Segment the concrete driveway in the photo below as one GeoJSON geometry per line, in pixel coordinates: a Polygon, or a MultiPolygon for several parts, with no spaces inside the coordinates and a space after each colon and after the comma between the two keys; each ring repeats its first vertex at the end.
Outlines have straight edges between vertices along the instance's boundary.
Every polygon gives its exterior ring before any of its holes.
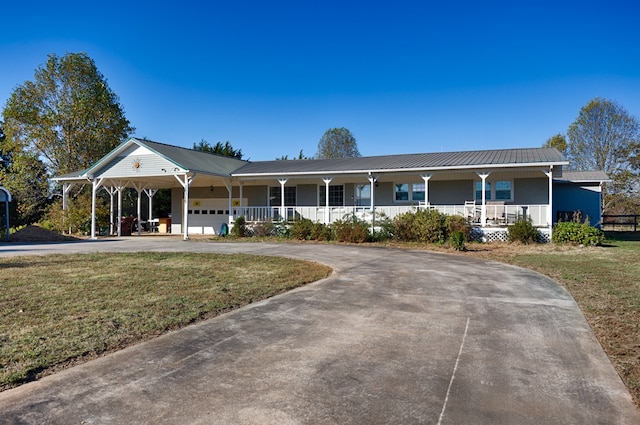
{"type": "Polygon", "coordinates": [[[501,264],[445,254],[382,248],[300,244],[186,242],[173,238],[130,238],[89,242],[33,245],[0,244],[0,256],[68,252],[153,250],[158,251],[237,252],[295,257],[326,263],[336,271],[330,278],[64,371],[13,390],[0,393],[0,424],[497,424],[640,424],[640,414],[570,295],[555,282],[533,272],[501,264]]]}

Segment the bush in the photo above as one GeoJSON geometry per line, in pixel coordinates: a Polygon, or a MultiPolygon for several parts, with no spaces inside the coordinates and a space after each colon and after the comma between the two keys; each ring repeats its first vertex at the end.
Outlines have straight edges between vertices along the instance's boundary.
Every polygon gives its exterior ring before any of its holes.
{"type": "Polygon", "coordinates": [[[290,227],[290,237],[294,239],[301,240],[310,240],[314,224],[311,219],[304,218],[300,218],[296,219],[290,227]]]}
{"type": "Polygon", "coordinates": [[[594,246],[601,245],[604,240],[604,234],[601,230],[589,225],[585,223],[571,222],[558,222],[554,228],[552,238],[553,243],[573,243],[588,246],[594,246]]]}
{"type": "Polygon", "coordinates": [[[534,242],[538,242],[540,235],[539,231],[535,228],[530,220],[524,220],[522,219],[517,221],[512,225],[508,226],[508,240],[511,242],[520,242],[524,244],[528,244],[534,242]]]}
{"type": "Polygon", "coordinates": [[[447,235],[451,238],[455,232],[462,232],[464,238],[463,241],[468,241],[471,231],[471,227],[463,216],[457,215],[451,215],[446,217],[445,222],[447,235]]]}
{"type": "Polygon", "coordinates": [[[464,251],[466,250],[465,243],[466,238],[465,233],[461,230],[455,230],[455,231],[451,233],[450,239],[450,243],[454,250],[459,251],[464,251]]]}
{"type": "Polygon", "coordinates": [[[244,237],[248,235],[246,224],[244,216],[239,216],[235,221],[232,228],[230,232],[231,235],[237,237],[244,237]]]}
{"type": "Polygon", "coordinates": [[[394,223],[395,237],[402,241],[411,241],[433,243],[445,243],[447,231],[446,226],[447,216],[435,210],[419,210],[415,212],[407,212],[394,218],[394,223]]]}
{"type": "Polygon", "coordinates": [[[280,226],[272,221],[273,220],[269,219],[267,221],[259,223],[253,226],[252,231],[253,229],[253,235],[257,237],[263,237],[278,236],[280,230],[280,226]]]}
{"type": "Polygon", "coordinates": [[[315,222],[317,223],[313,223],[310,236],[310,239],[320,241],[327,241],[331,240],[332,233],[331,228],[323,223],[315,222]]]}
{"type": "Polygon", "coordinates": [[[350,216],[346,216],[344,219],[333,222],[331,226],[332,232],[335,240],[339,242],[360,243],[367,241],[369,237],[369,231],[370,225],[363,220],[358,219],[354,214],[350,216]]]}

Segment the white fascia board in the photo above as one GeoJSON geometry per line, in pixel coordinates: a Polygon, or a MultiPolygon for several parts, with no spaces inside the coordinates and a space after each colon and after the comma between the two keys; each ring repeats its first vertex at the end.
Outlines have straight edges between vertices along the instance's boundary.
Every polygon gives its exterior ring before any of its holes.
{"type": "Polygon", "coordinates": [[[431,167],[402,168],[396,169],[377,169],[355,170],[337,171],[339,170],[327,171],[299,172],[273,173],[231,173],[232,177],[243,178],[275,177],[280,176],[319,176],[349,174],[371,174],[394,173],[443,171],[462,170],[480,170],[514,168],[535,168],[555,166],[568,165],[568,161],[560,162],[531,163],[513,164],[493,164],[477,165],[455,166],[431,167]]]}

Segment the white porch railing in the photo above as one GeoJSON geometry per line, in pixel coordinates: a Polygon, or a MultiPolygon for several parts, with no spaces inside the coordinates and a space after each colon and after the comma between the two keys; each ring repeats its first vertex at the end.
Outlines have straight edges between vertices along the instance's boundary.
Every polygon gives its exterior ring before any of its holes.
{"type": "MultiPolygon", "coordinates": [[[[370,221],[372,217],[370,207],[357,206],[353,207],[347,206],[343,207],[329,207],[328,211],[325,207],[285,207],[283,211],[281,207],[233,207],[233,220],[243,215],[247,222],[264,222],[269,220],[278,221],[282,220],[293,221],[300,218],[306,218],[316,222],[325,222],[330,223],[353,214],[360,218],[370,221]]],[[[548,227],[548,211],[549,205],[544,204],[524,205],[505,205],[501,204],[495,205],[486,205],[486,226],[503,226],[511,224],[525,216],[531,219],[534,226],[548,227]]],[[[418,206],[375,206],[376,217],[386,217],[392,219],[398,215],[421,208],[431,208],[448,215],[460,215],[464,217],[472,224],[478,226],[482,225],[482,205],[440,205],[418,206]]]]}

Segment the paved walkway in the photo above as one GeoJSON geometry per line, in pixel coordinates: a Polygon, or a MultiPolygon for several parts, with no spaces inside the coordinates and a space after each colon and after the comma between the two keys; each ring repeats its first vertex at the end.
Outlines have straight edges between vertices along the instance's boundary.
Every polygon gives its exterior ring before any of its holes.
{"type": "Polygon", "coordinates": [[[571,297],[555,282],[529,271],[492,262],[436,253],[346,246],[299,244],[185,242],[175,239],[134,237],[118,240],[36,245],[0,244],[0,256],[9,255],[99,251],[162,251],[239,252],[297,257],[329,264],[337,272],[330,278],[198,324],[0,394],[0,424],[494,424],[640,424],[640,414],[571,297]]]}

